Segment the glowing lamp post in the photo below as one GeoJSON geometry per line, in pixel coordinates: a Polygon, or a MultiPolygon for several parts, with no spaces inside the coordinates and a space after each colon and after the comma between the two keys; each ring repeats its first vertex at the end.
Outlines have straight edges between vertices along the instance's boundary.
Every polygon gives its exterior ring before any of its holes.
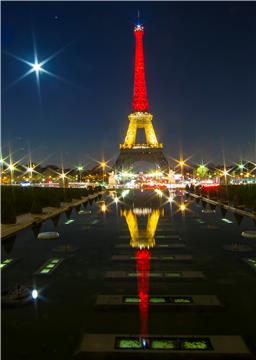
{"type": "Polygon", "coordinates": [[[13,164],[9,164],[8,169],[10,172],[10,182],[11,186],[13,182],[13,173],[15,169],[15,166],[13,164]]]}
{"type": "Polygon", "coordinates": [[[104,183],[105,174],[106,162],[104,161],[103,160],[100,164],[102,168],[102,175],[103,181],[104,183]]]}
{"type": "Polygon", "coordinates": [[[83,171],[84,167],[82,166],[78,166],[77,169],[79,172],[79,181],[81,184],[81,172],[83,171]]]}
{"type": "Polygon", "coordinates": [[[238,163],[238,167],[240,171],[240,176],[243,176],[244,175],[243,171],[245,167],[244,164],[240,163],[239,165],[238,163]]]}
{"type": "Polygon", "coordinates": [[[181,175],[183,176],[183,168],[185,164],[185,161],[181,160],[180,159],[179,163],[181,171],[181,175]]]}
{"type": "Polygon", "coordinates": [[[30,167],[27,167],[27,171],[29,174],[29,176],[32,183],[33,181],[33,176],[34,168],[32,166],[28,166],[30,167]]]}

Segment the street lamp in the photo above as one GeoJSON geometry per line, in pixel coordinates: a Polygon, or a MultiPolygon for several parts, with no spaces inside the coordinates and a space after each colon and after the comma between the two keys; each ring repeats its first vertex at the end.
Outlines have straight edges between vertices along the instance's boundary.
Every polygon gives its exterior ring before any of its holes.
{"type": "Polygon", "coordinates": [[[100,164],[102,168],[102,173],[103,181],[104,183],[105,172],[106,162],[104,161],[103,160],[100,164]]]}
{"type": "Polygon", "coordinates": [[[181,170],[181,174],[183,177],[183,168],[185,164],[185,161],[181,160],[180,159],[179,163],[181,170]]]}
{"type": "Polygon", "coordinates": [[[8,167],[8,170],[10,170],[10,184],[12,185],[13,176],[13,172],[15,169],[15,167],[11,162],[8,167]]]}
{"type": "Polygon", "coordinates": [[[30,167],[27,167],[27,172],[31,175],[29,175],[32,183],[33,180],[32,175],[33,177],[34,168],[32,166],[28,166],[30,167]]]}
{"type": "Polygon", "coordinates": [[[82,166],[78,166],[77,169],[79,172],[79,181],[81,184],[81,172],[83,171],[84,167],[82,166]]]}

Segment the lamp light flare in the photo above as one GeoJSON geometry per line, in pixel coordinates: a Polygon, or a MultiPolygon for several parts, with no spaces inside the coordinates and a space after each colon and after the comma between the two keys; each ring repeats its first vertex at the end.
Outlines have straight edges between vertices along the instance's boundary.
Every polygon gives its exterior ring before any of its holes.
{"type": "Polygon", "coordinates": [[[174,199],[171,195],[168,200],[169,200],[169,203],[171,203],[175,200],[174,199]]]}
{"type": "Polygon", "coordinates": [[[10,171],[14,171],[15,170],[15,166],[13,164],[9,164],[8,168],[10,171]]]}
{"type": "Polygon", "coordinates": [[[106,212],[107,208],[105,204],[102,204],[101,206],[101,210],[103,213],[106,212]]]}
{"type": "Polygon", "coordinates": [[[35,289],[34,288],[31,294],[32,297],[35,301],[38,297],[38,291],[35,289]]]}
{"type": "Polygon", "coordinates": [[[27,170],[27,172],[33,172],[34,171],[33,167],[28,167],[27,170]]]}
{"type": "Polygon", "coordinates": [[[183,211],[187,210],[186,209],[186,208],[185,204],[181,204],[180,206],[180,210],[183,211]]]}

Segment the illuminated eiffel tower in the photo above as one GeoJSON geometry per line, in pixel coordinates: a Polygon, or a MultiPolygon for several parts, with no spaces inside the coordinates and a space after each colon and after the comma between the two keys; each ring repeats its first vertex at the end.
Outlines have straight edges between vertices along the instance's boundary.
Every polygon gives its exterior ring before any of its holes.
{"type": "Polygon", "coordinates": [[[144,58],[143,43],[144,27],[140,25],[136,25],[134,28],[134,33],[136,41],[135,55],[134,86],[132,106],[132,113],[128,116],[129,122],[128,130],[125,139],[124,143],[120,145],[120,153],[116,161],[115,166],[116,171],[129,170],[136,161],[147,161],[153,163],[160,170],[167,172],[169,169],[169,164],[163,153],[163,144],[158,142],[152,123],[153,115],[148,112],[148,102],[145,77],[144,58]],[[136,144],[137,129],[144,128],[146,140],[146,144],[136,144]]]}

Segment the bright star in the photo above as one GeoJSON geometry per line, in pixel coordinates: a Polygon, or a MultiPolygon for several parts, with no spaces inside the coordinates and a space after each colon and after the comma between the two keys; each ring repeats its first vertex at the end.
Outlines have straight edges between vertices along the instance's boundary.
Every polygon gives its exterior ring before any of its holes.
{"type": "Polygon", "coordinates": [[[43,73],[55,78],[65,83],[69,83],[69,82],[55,74],[43,68],[43,66],[53,59],[65,49],[67,49],[65,48],[71,44],[68,44],[57,51],[48,57],[43,60],[39,62],[38,59],[37,50],[35,42],[35,38],[34,41],[34,60],[35,61],[31,62],[20,57],[5,51],[3,51],[5,54],[10,56],[16,59],[29,66],[30,68],[22,75],[17,79],[8,85],[7,89],[8,89],[16,84],[28,76],[33,73],[35,73],[36,77],[36,81],[39,94],[40,96],[40,91],[39,74],[43,73]]]}
{"type": "Polygon", "coordinates": [[[32,64],[32,68],[35,72],[39,72],[43,70],[41,66],[41,64],[35,63],[36,64],[32,64]]]}

